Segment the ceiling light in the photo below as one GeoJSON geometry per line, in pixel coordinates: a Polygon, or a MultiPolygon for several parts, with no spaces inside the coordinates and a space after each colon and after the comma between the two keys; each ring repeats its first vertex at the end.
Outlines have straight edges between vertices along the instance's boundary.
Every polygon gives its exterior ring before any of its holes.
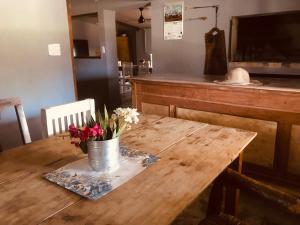
{"type": "Polygon", "coordinates": [[[141,7],[139,9],[141,14],[138,20],[138,23],[142,24],[140,23],[145,23],[145,18],[144,18],[142,13],[144,9],[145,8],[141,7]]]}

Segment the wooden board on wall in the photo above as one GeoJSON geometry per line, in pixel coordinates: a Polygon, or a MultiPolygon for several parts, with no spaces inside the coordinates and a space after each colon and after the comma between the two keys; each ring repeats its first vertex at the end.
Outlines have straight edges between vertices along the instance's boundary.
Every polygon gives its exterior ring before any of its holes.
{"type": "Polygon", "coordinates": [[[163,116],[169,116],[169,106],[156,104],[144,103],[142,103],[142,112],[146,114],[153,114],[163,116]]]}
{"type": "Polygon", "coordinates": [[[237,128],[253,131],[257,132],[258,134],[254,140],[246,149],[244,153],[244,157],[245,161],[257,164],[263,166],[271,168],[273,165],[275,146],[276,133],[277,129],[277,124],[276,122],[247,118],[228,115],[187,109],[181,108],[176,108],[176,117],[191,120],[218,125],[237,128]]]}
{"type": "Polygon", "coordinates": [[[294,125],[293,124],[291,133],[290,150],[289,155],[288,172],[291,172],[289,173],[300,175],[300,125],[294,125]]]}

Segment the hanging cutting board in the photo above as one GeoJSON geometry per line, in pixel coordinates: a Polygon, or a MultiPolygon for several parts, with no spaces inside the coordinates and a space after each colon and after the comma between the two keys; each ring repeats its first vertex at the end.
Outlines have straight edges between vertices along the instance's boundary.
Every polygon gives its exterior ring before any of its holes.
{"type": "Polygon", "coordinates": [[[227,61],[226,52],[225,35],[224,30],[219,30],[218,28],[214,28],[205,34],[206,55],[205,60],[205,66],[204,73],[207,74],[218,74],[223,75],[227,73],[227,61]]]}

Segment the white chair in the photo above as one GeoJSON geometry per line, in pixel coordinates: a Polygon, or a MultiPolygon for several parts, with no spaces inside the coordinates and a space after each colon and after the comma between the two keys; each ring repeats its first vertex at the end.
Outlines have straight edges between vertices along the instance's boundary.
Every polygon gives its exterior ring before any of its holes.
{"type": "Polygon", "coordinates": [[[68,130],[69,125],[73,123],[76,127],[80,127],[87,123],[91,116],[95,119],[95,103],[94,99],[88,99],[79,101],[72,103],[41,109],[42,129],[44,137],[47,137],[62,133],[68,130]]]}
{"type": "Polygon", "coordinates": [[[19,97],[14,97],[16,98],[12,98],[0,99],[0,113],[4,108],[13,106],[15,109],[15,110],[17,117],[18,123],[20,130],[22,140],[23,144],[26,144],[31,143],[31,139],[27,123],[21,100],[19,97]]]}

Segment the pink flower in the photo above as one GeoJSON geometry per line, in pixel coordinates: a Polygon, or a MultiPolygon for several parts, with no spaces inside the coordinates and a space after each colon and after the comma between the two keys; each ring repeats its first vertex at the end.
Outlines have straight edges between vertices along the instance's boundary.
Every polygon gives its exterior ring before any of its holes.
{"type": "Polygon", "coordinates": [[[103,129],[97,124],[95,124],[95,126],[91,128],[89,128],[91,136],[96,137],[102,136],[103,134],[103,129]]]}
{"type": "Polygon", "coordinates": [[[81,141],[85,141],[89,138],[90,134],[90,131],[88,127],[85,127],[80,133],[80,139],[81,141]]]}
{"type": "Polygon", "coordinates": [[[78,138],[79,136],[79,130],[73,125],[75,124],[71,124],[69,127],[69,130],[71,137],[78,138]]]}

